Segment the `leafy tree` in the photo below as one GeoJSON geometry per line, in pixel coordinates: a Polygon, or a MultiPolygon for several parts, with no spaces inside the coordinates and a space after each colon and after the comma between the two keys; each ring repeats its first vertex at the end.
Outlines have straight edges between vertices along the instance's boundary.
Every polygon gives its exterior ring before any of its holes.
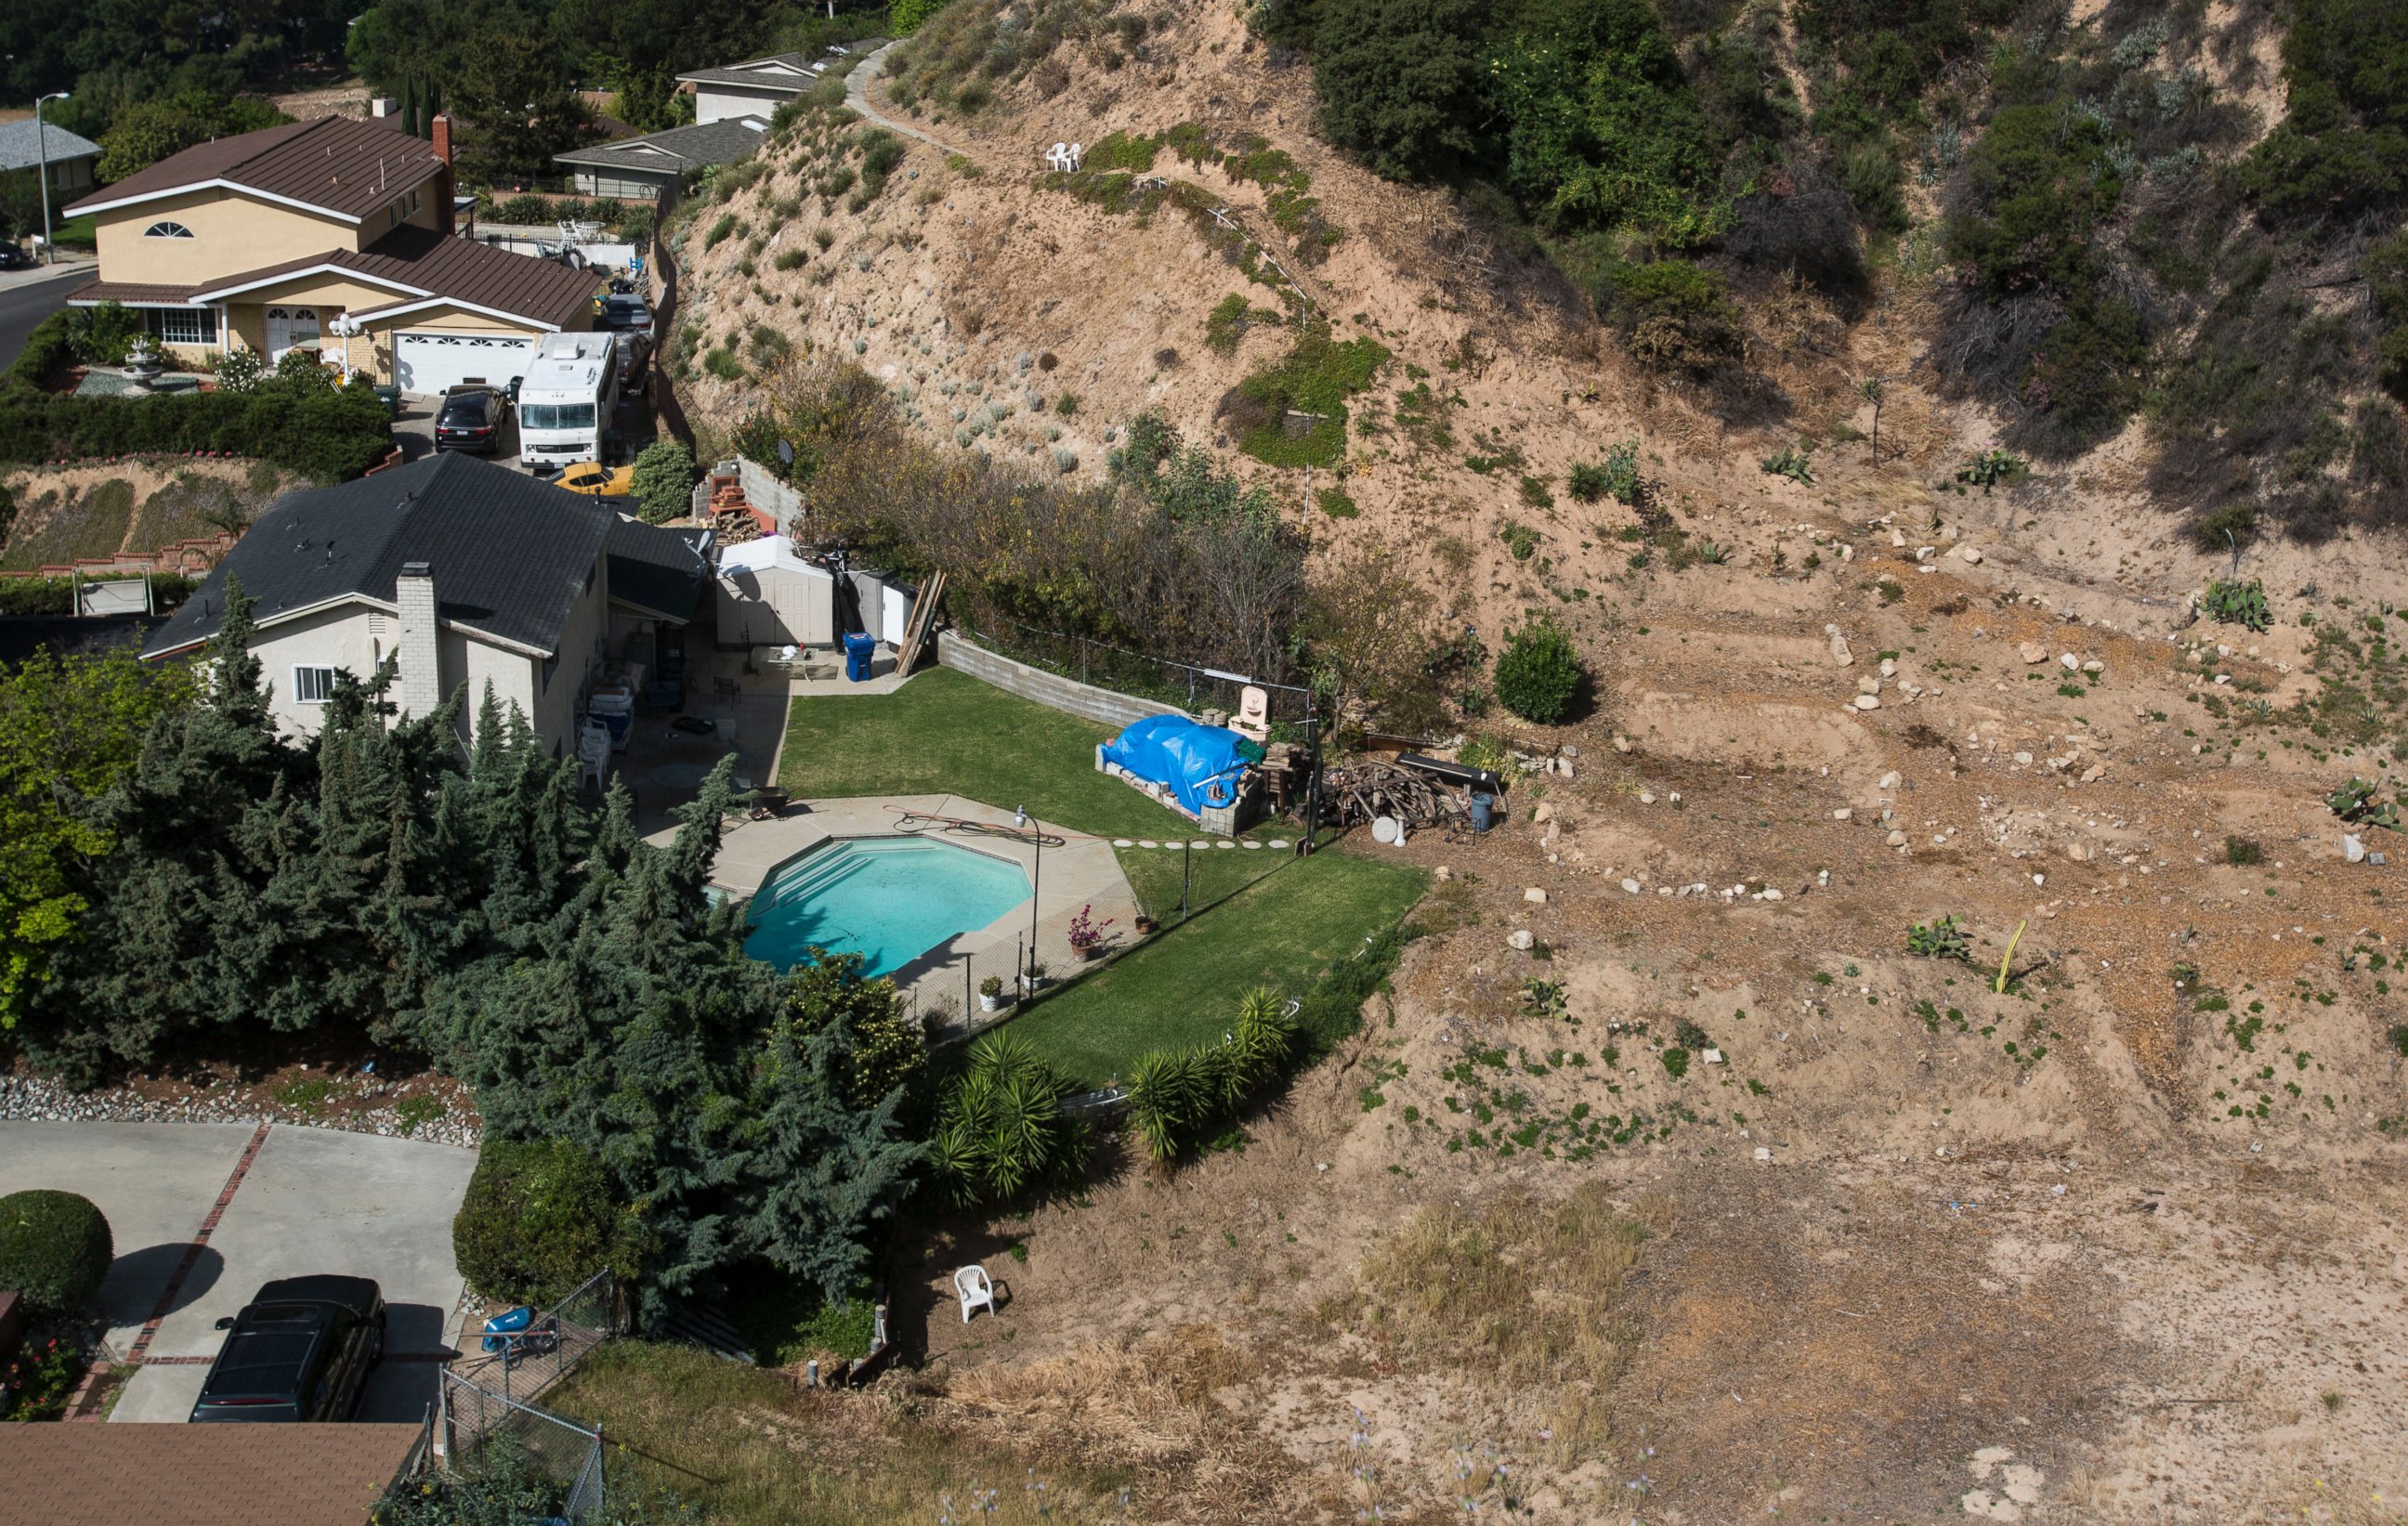
{"type": "Polygon", "coordinates": [[[119,113],[99,143],[102,152],[95,164],[95,175],[104,181],[120,180],[183,150],[218,137],[234,135],[294,121],[267,100],[245,96],[229,99],[194,89],[161,99],[140,102],[119,113]]]}
{"type": "Polygon", "coordinates": [[[1331,141],[1360,153],[1377,172],[1395,178],[1421,178],[1446,173],[1477,157],[1481,145],[1473,125],[1481,120],[1483,7],[1474,0],[1317,0],[1313,11],[1314,83],[1323,132],[1331,141]]]}
{"type": "Polygon", "coordinates": [[[44,652],[11,671],[0,667],[0,1028],[11,1028],[50,978],[61,946],[73,940],[89,903],[77,887],[78,868],[108,854],[115,842],[87,808],[89,801],[105,794],[135,763],[145,736],[158,718],[183,708],[192,690],[185,669],[148,670],[129,652],[95,659],[61,659],[44,652]]]}
{"type": "Polygon", "coordinates": [[[447,77],[455,107],[475,124],[468,158],[480,172],[496,178],[523,178],[551,173],[552,155],[583,143],[590,131],[590,114],[580,96],[568,85],[561,55],[538,34],[491,24],[465,41],[458,71],[447,77]]]}
{"type": "Polygon", "coordinates": [[[2369,245],[2362,266],[2379,327],[2378,349],[2378,378],[2396,399],[2408,403],[2408,230],[2369,245]]]}

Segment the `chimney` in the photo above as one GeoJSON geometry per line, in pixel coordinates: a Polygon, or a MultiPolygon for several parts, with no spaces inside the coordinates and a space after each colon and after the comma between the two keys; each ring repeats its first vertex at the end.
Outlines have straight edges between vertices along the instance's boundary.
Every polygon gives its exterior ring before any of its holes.
{"type": "Polygon", "coordinates": [[[453,122],[448,112],[437,112],[429,124],[432,151],[444,164],[436,179],[436,193],[439,200],[437,224],[447,235],[458,232],[455,208],[456,178],[452,162],[452,128],[453,122]]]}
{"type": "Polygon", "coordinates": [[[423,562],[404,563],[395,585],[400,631],[397,652],[400,685],[399,706],[404,714],[425,716],[440,704],[443,692],[439,663],[440,643],[435,587],[429,563],[423,562]]]}

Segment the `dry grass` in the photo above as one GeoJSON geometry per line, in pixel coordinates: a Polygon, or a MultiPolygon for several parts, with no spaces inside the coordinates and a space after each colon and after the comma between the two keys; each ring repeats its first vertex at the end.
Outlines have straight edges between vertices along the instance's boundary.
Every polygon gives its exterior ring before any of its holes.
{"type": "Polygon", "coordinates": [[[1366,1259],[1357,1291],[1332,1312],[1400,1361],[1477,1368],[1506,1387],[1579,1387],[1600,1392],[1619,1376],[1635,1336],[1620,1305],[1624,1284],[1650,1234],[1666,1226],[1670,1213],[1661,1203],[1647,1202],[1634,1215],[1616,1208],[1602,1185],[1591,1184],[1555,1203],[1518,1193],[1475,1212],[1454,1205],[1426,1208],[1366,1259]]]}

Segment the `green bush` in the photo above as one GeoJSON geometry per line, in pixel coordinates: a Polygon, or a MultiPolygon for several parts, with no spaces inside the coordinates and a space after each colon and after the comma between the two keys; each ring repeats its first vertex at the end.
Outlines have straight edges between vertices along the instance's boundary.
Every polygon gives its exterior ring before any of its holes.
{"type": "Polygon", "coordinates": [[[103,1214],[88,1200],[72,1192],[32,1189],[0,1197],[0,1286],[18,1291],[35,1315],[67,1319],[84,1311],[97,1292],[114,1257],[111,1231],[103,1214]]]}
{"type": "Polygon", "coordinates": [[[738,219],[732,214],[723,214],[713,224],[705,236],[704,247],[706,250],[712,249],[737,232],[738,225],[738,219]]]}
{"type": "Polygon", "coordinates": [[[259,458],[325,482],[357,478],[391,449],[390,412],[370,386],[310,386],[304,390],[275,381],[248,393],[182,392],[140,399],[40,394],[11,388],[0,393],[0,461],[31,462],[153,453],[225,455],[259,458]]]}
{"type": "Polygon", "coordinates": [[[75,358],[70,324],[71,315],[78,309],[63,308],[42,321],[27,336],[24,346],[7,372],[8,382],[38,390],[75,358]]]}
{"type": "Polygon", "coordinates": [[[696,465],[689,449],[676,439],[661,439],[647,447],[637,456],[631,486],[632,493],[641,503],[641,517],[649,523],[662,523],[691,512],[693,489],[697,478],[696,465]]]}
{"type": "Polygon", "coordinates": [[[1663,260],[1643,264],[1615,263],[1607,267],[1603,291],[1592,294],[1636,360],[1651,370],[1711,375],[1739,359],[1743,348],[1740,319],[1721,277],[1687,261],[1663,260]]]}
{"type": "Polygon", "coordinates": [[[2263,633],[2271,628],[2272,621],[2270,606],[2260,578],[2244,582],[2220,579],[2211,583],[2205,592],[2202,608],[2209,617],[2222,623],[2238,623],[2254,633],[2263,633]]]}
{"type": "Polygon", "coordinates": [[[1131,1125],[1153,1160],[1163,1164],[1206,1142],[1211,1132],[1226,1123],[1250,1101],[1284,1077],[1297,1051],[1298,1026],[1276,991],[1260,986],[1244,993],[1232,1032],[1219,1044],[1148,1053],[1134,1062],[1127,1084],[1131,1125]]]}
{"type": "Polygon", "coordinates": [[[1910,928],[1906,940],[1909,952],[1922,957],[1970,960],[1971,948],[1963,925],[1954,914],[1948,914],[1929,923],[1918,923],[1910,928]]]}
{"type": "Polygon", "coordinates": [[[1551,725],[1562,721],[1570,714],[1584,677],[1581,662],[1568,635],[1549,620],[1541,617],[1510,634],[1506,649],[1497,660],[1493,677],[1497,696],[1509,711],[1534,723],[1551,725]]]}
{"type": "Polygon", "coordinates": [[[484,1145],[452,1228],[455,1262],[468,1286],[489,1300],[544,1306],[553,1303],[607,1265],[630,1285],[641,1276],[647,1236],[635,1211],[614,1201],[601,1163],[566,1139],[530,1142],[490,1140],[484,1145]]]}
{"type": "Polygon", "coordinates": [[[965,1069],[940,1097],[930,1157],[939,1181],[958,1204],[1003,1204],[1030,1190],[1068,1178],[1085,1165],[1093,1144],[1086,1126],[1062,1110],[1062,1102],[1073,1092],[1068,1077],[1010,1033],[991,1034],[972,1044],[965,1069]]]}

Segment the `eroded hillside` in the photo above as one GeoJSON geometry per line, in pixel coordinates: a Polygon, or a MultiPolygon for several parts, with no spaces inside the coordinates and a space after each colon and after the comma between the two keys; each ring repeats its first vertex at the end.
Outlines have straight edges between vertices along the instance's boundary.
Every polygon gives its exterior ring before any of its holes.
{"type": "MultiPolygon", "coordinates": [[[[1742,287],[1737,309],[1756,386],[1737,392],[1652,373],[1551,264],[1444,192],[1382,181],[1317,138],[1308,76],[1218,5],[1128,24],[1099,6],[1040,58],[999,72],[972,108],[906,56],[867,107],[939,141],[835,144],[853,129],[815,114],[787,127],[759,176],[690,221],[696,412],[733,435],[775,365],[810,350],[867,367],[931,444],[1099,481],[1117,430],[1150,409],[1260,480],[1326,554],[1375,545],[1411,571],[1440,626],[1484,638],[1548,611],[1577,635],[1594,703],[1568,727],[1468,721],[1526,758],[1500,832],[1394,849],[1441,873],[1420,938],[1352,1051],[1311,1073],[1235,1148],[1159,1175],[1129,1161],[1082,1198],[1015,1219],[924,1226],[929,1287],[903,1317],[926,1362],[910,1399],[969,1426],[1011,1423],[1038,1456],[1125,1471],[1143,1519],[1438,1519],[1469,1500],[1542,1519],[2392,1520],[2408,1476],[2398,1420],[2402,1009],[2401,835],[2328,804],[2353,776],[2393,801],[2408,720],[2397,541],[2345,519],[2318,543],[2234,536],[2271,620],[2217,621],[2197,596],[2232,569],[2148,491],[2164,449],[2139,421],[2066,462],[1961,482],[2010,421],[1928,364],[1952,294],[1933,268],[1877,259],[1862,309],[1787,280],[1742,287]],[[943,1275],[1017,1243],[1008,1336],[953,1323],[943,1275]],[[1046,148],[1087,144],[1080,174],[1048,172],[1046,148]]],[[[2213,65],[2266,92],[2279,44],[2262,33],[2213,65]]],[[[1907,186],[1913,216],[1939,216],[1939,188],[1907,186]]]]}

